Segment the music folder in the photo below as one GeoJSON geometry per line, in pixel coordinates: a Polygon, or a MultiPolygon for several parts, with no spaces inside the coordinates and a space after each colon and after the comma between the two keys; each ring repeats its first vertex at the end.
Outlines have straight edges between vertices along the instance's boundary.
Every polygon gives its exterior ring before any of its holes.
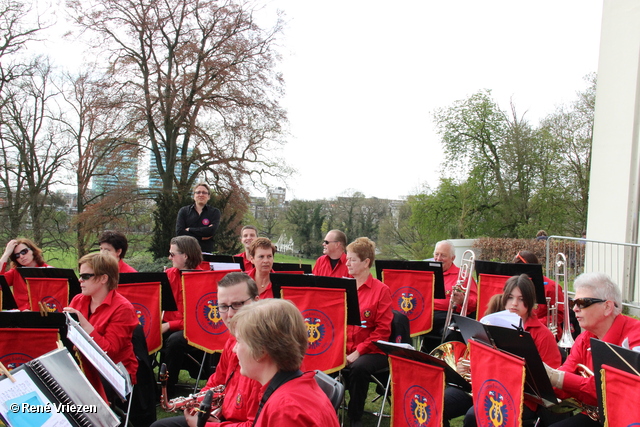
{"type": "Polygon", "coordinates": [[[71,269],[44,267],[22,267],[17,269],[25,280],[29,278],[60,278],[67,279],[69,286],[69,302],[76,295],[81,293],[80,284],[75,272],[71,269]]]}
{"type": "Polygon", "coordinates": [[[305,274],[312,274],[312,268],[311,264],[293,263],[276,263],[274,262],[272,267],[275,272],[284,271],[290,272],[291,271],[301,271],[305,274]]]}
{"type": "Polygon", "coordinates": [[[165,272],[136,272],[134,273],[119,273],[119,283],[125,284],[134,283],[152,283],[159,282],[161,285],[161,307],[163,311],[177,311],[177,306],[171,287],[169,280],[165,272]]]}
{"type": "Polygon", "coordinates": [[[442,266],[442,262],[432,261],[417,261],[395,260],[375,260],[376,276],[378,280],[382,281],[382,274],[383,270],[399,270],[422,271],[430,271],[434,272],[434,299],[442,299],[446,298],[442,266]]]}
{"type": "Polygon", "coordinates": [[[523,274],[527,274],[531,279],[534,285],[536,294],[536,302],[539,304],[546,304],[546,301],[544,289],[544,278],[542,266],[541,264],[508,263],[494,262],[490,261],[476,260],[475,263],[475,270],[477,274],[486,274],[507,276],[511,276],[523,274]]]}
{"type": "Polygon", "coordinates": [[[273,294],[275,298],[281,298],[281,287],[309,287],[339,289],[344,289],[346,293],[347,311],[347,325],[361,326],[359,303],[355,279],[307,275],[279,273],[271,273],[270,278],[272,285],[273,294]]]}
{"type": "Polygon", "coordinates": [[[443,368],[445,375],[445,382],[450,385],[457,387],[467,392],[471,392],[471,386],[456,370],[451,367],[444,361],[428,354],[418,351],[409,349],[395,345],[378,341],[374,343],[381,350],[388,355],[392,355],[419,362],[426,364],[443,368]]]}
{"type": "Polygon", "coordinates": [[[2,295],[1,294],[2,305],[1,310],[10,310],[17,309],[17,305],[14,298],[10,288],[4,276],[0,274],[0,287],[2,295]]]}
{"type": "Polygon", "coordinates": [[[119,425],[120,421],[88,381],[67,349],[63,348],[49,352],[10,371],[13,379],[0,375],[0,417],[9,427],[56,426],[73,426],[82,427],[97,426],[114,427],[119,425]],[[34,412],[25,411],[24,408],[33,408],[34,412]]]}

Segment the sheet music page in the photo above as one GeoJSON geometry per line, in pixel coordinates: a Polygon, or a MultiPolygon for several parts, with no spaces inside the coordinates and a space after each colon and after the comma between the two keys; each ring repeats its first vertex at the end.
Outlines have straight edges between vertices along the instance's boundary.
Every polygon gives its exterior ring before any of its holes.
{"type": "Polygon", "coordinates": [[[213,271],[235,270],[241,270],[240,264],[234,263],[212,262],[210,262],[211,267],[213,271]]]}
{"type": "Polygon", "coordinates": [[[66,427],[72,425],[63,414],[58,412],[56,405],[49,400],[40,390],[25,370],[12,373],[16,381],[15,383],[6,378],[0,382],[0,412],[5,419],[9,422],[11,426],[18,427],[26,426],[31,427],[66,427]]]}

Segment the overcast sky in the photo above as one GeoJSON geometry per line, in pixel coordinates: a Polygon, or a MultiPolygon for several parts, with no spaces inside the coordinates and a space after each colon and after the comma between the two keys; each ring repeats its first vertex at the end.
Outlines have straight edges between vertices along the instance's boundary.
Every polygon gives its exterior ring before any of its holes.
{"type": "Polygon", "coordinates": [[[355,190],[369,197],[398,198],[418,192],[423,185],[438,186],[442,159],[440,139],[434,130],[432,115],[437,108],[445,107],[482,89],[490,89],[502,109],[507,109],[511,98],[519,111],[534,125],[558,106],[574,101],[576,92],[586,89],[584,75],[597,71],[603,0],[462,0],[458,1],[412,0],[393,2],[350,0],[313,2],[304,0],[272,0],[268,7],[285,11],[287,23],[285,34],[280,41],[284,57],[281,66],[286,83],[286,96],[283,102],[289,114],[291,136],[281,154],[298,173],[287,182],[287,200],[331,198],[355,190]]]}

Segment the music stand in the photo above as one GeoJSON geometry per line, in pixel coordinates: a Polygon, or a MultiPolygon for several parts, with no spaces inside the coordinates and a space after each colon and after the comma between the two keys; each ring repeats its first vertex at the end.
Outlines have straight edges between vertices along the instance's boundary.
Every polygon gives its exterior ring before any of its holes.
{"type": "Polygon", "coordinates": [[[534,285],[536,294],[536,302],[539,304],[546,304],[546,300],[545,296],[543,272],[541,264],[507,263],[493,262],[489,261],[475,260],[475,270],[477,274],[484,274],[508,276],[513,276],[523,274],[527,274],[531,279],[534,285]]]}
{"type": "Polygon", "coordinates": [[[467,392],[471,392],[471,386],[456,370],[451,367],[444,361],[426,353],[380,342],[375,342],[374,344],[387,355],[391,355],[443,368],[445,373],[445,379],[446,383],[459,388],[467,392]]]}
{"type": "Polygon", "coordinates": [[[274,298],[281,298],[281,287],[308,287],[338,289],[344,289],[346,293],[347,311],[347,325],[361,326],[361,322],[357,289],[355,279],[345,278],[338,278],[323,276],[303,275],[279,273],[271,273],[270,276],[274,298]]]}
{"type": "Polygon", "coordinates": [[[443,273],[441,262],[431,261],[417,261],[395,260],[375,260],[376,276],[378,280],[382,281],[382,274],[383,270],[400,270],[423,271],[430,271],[434,272],[434,299],[442,299],[446,298],[443,273]]]}
{"type": "Polygon", "coordinates": [[[604,342],[595,338],[591,338],[591,350],[598,401],[600,422],[604,424],[604,409],[602,391],[602,379],[600,373],[601,368],[603,364],[619,369],[630,374],[637,375],[633,370],[640,371],[640,353],[635,351],[631,350],[612,344],[604,342]]]}
{"type": "Polygon", "coordinates": [[[177,311],[177,306],[167,274],[164,272],[136,272],[132,273],[119,273],[119,283],[125,284],[132,283],[149,283],[160,282],[161,286],[161,309],[164,311],[177,311]]]}
{"type": "Polygon", "coordinates": [[[475,339],[491,346],[495,346],[483,324],[474,319],[456,314],[453,314],[454,321],[458,327],[465,341],[465,344],[468,344],[470,339],[475,339]]]}
{"type": "Polygon", "coordinates": [[[73,299],[74,296],[81,293],[80,283],[73,269],[55,268],[22,267],[17,269],[25,280],[29,278],[62,278],[68,280],[69,288],[69,302],[73,299]]]}
{"type": "Polygon", "coordinates": [[[10,310],[17,309],[17,305],[14,298],[13,294],[4,276],[0,274],[0,286],[2,294],[2,305],[1,310],[10,310]]]}
{"type": "Polygon", "coordinates": [[[312,274],[312,268],[310,264],[286,263],[274,263],[272,268],[275,272],[284,271],[303,271],[304,274],[312,274]]]}

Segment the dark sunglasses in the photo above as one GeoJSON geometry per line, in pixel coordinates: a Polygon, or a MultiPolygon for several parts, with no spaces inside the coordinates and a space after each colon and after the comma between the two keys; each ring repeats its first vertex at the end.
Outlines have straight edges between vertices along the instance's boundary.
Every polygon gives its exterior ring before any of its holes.
{"type": "Polygon", "coordinates": [[[82,273],[84,274],[80,274],[79,277],[82,281],[86,281],[90,279],[90,278],[95,276],[95,274],[93,273],[82,273]]]}
{"type": "Polygon", "coordinates": [[[572,309],[577,306],[580,310],[587,308],[596,303],[602,303],[608,301],[603,299],[595,298],[579,298],[575,299],[569,299],[569,308],[572,309]]]}
{"type": "Polygon", "coordinates": [[[14,256],[16,259],[27,254],[30,249],[28,248],[24,248],[24,249],[14,254],[14,256]]]}
{"type": "Polygon", "coordinates": [[[328,245],[331,243],[336,243],[339,241],[331,241],[325,240],[324,239],[323,244],[328,245]]]}

